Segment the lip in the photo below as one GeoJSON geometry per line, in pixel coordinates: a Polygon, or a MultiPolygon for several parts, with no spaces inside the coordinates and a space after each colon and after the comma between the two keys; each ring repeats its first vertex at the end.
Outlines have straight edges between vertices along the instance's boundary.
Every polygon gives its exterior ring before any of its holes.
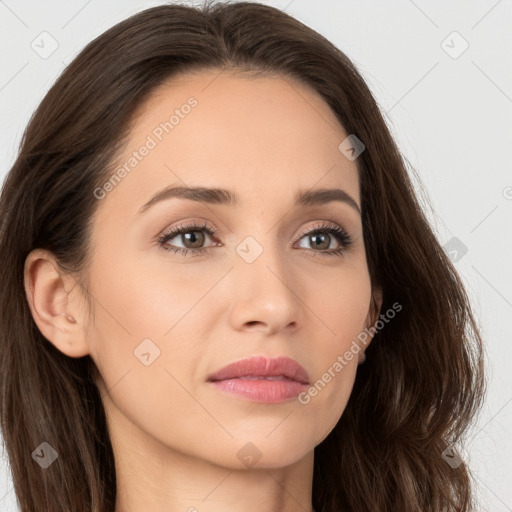
{"type": "Polygon", "coordinates": [[[309,384],[309,377],[307,371],[296,361],[288,357],[269,358],[264,356],[253,356],[229,364],[218,371],[208,376],[207,381],[220,391],[251,401],[267,403],[277,403],[292,399],[306,389],[309,384]]]}

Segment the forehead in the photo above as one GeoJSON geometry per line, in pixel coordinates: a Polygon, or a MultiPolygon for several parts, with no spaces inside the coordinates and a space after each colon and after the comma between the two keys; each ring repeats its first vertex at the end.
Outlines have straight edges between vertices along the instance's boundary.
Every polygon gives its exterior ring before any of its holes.
{"type": "Polygon", "coordinates": [[[341,187],[359,202],[358,166],[339,151],[338,146],[348,135],[324,100],[308,86],[283,75],[255,76],[211,70],[180,75],[160,86],[139,108],[133,121],[127,143],[114,169],[125,167],[123,179],[108,193],[107,202],[114,202],[124,215],[132,217],[140,207],[159,188],[173,184],[224,188],[236,191],[243,205],[277,202],[285,203],[294,200],[297,189],[341,187]],[[140,156],[143,147],[149,148],[140,156]]]}

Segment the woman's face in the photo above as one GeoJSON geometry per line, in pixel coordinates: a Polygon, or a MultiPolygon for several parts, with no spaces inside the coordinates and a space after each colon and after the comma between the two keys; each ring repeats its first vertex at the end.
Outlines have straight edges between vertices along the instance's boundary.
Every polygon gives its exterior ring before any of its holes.
{"type": "Polygon", "coordinates": [[[113,173],[116,177],[95,193],[99,203],[93,226],[90,291],[94,299],[95,316],[88,328],[89,351],[101,374],[100,385],[115,445],[129,446],[135,432],[157,446],[228,467],[242,467],[244,453],[259,458],[258,466],[274,467],[287,465],[305,456],[329,434],[341,416],[351,392],[362,351],[333,371],[347,350],[361,343],[357,336],[376,319],[370,315],[371,285],[366,261],[360,212],[361,203],[356,163],[337,147],[348,137],[324,101],[308,88],[283,77],[250,78],[211,71],[186,75],[159,88],[141,110],[113,173]],[[272,358],[285,355],[301,364],[309,375],[310,386],[321,380],[316,393],[304,393],[269,403],[223,392],[207,378],[229,363],[255,355],[272,358]],[[167,197],[144,206],[166,187],[200,187],[222,189],[237,197],[237,204],[216,200],[217,194],[188,197],[167,197]],[[341,200],[295,203],[297,195],[321,189],[343,190],[354,202],[341,200]],[[331,228],[345,230],[351,242],[345,247],[347,238],[331,232],[331,228]],[[168,231],[185,226],[182,233],[162,238],[168,231]]]}

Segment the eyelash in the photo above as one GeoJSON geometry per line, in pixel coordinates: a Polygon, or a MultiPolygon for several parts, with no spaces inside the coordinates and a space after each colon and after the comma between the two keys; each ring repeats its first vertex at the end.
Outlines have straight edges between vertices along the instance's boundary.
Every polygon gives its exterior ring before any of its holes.
{"type": "MultiPolygon", "coordinates": [[[[181,254],[185,256],[190,252],[193,255],[199,255],[205,253],[208,248],[197,248],[193,249],[176,247],[170,247],[165,245],[167,241],[181,234],[195,232],[206,231],[211,237],[217,232],[209,226],[206,222],[201,225],[195,223],[185,224],[173,227],[168,231],[162,234],[158,239],[158,243],[163,250],[181,254]]],[[[319,253],[325,256],[342,256],[352,243],[352,239],[344,229],[334,224],[324,224],[317,225],[309,230],[301,233],[298,239],[299,242],[304,236],[322,233],[328,233],[334,235],[340,243],[341,247],[333,250],[324,250],[316,251],[312,249],[305,249],[314,253],[319,253]]]]}

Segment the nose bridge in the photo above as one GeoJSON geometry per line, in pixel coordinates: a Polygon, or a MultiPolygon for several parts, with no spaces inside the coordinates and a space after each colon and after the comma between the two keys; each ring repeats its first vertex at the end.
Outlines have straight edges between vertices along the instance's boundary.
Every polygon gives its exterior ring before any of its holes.
{"type": "MultiPolygon", "coordinates": [[[[284,250],[284,244],[277,239],[274,230],[267,233],[261,232],[257,234],[246,236],[235,248],[238,257],[236,264],[239,268],[239,274],[246,281],[251,281],[253,285],[258,283],[262,279],[269,280],[265,277],[268,272],[271,282],[276,282],[280,286],[285,286],[284,282],[288,273],[285,261],[286,254],[284,250]]],[[[268,285],[272,283],[265,283],[268,285]]]]}
{"type": "Polygon", "coordinates": [[[291,267],[286,265],[286,256],[283,245],[276,238],[274,230],[263,234],[248,235],[236,246],[235,271],[235,277],[237,281],[235,295],[235,302],[239,303],[240,308],[235,309],[244,311],[244,321],[255,322],[262,322],[268,324],[279,324],[283,327],[290,322],[297,320],[298,297],[289,283],[292,278],[291,273],[291,267]]]}

